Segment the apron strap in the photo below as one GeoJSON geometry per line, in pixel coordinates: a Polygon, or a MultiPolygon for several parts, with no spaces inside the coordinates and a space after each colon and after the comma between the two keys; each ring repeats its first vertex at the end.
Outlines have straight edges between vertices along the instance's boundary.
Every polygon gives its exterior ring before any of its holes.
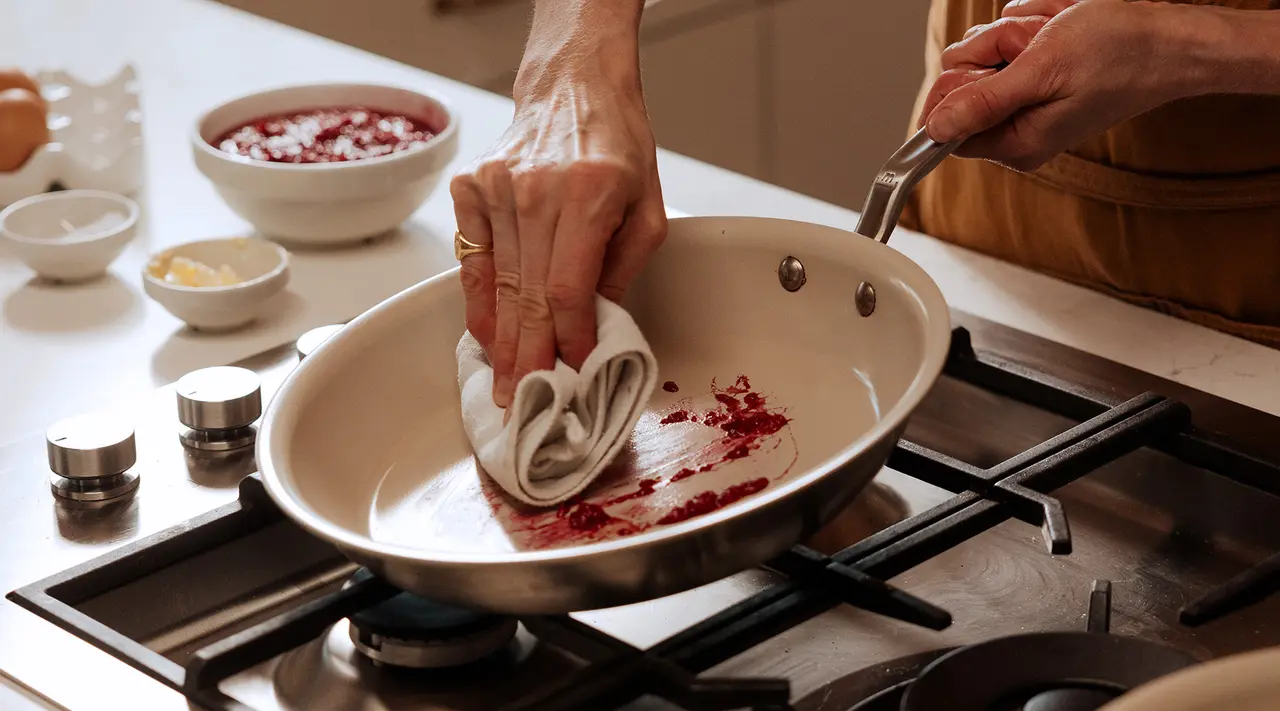
{"type": "Polygon", "coordinates": [[[1241,175],[1185,176],[1174,177],[1140,173],[1116,168],[1068,154],[1061,154],[1028,176],[1032,179],[1071,194],[1114,204],[1142,208],[1194,210],[1231,210],[1280,206],[1280,170],[1241,175]]]}

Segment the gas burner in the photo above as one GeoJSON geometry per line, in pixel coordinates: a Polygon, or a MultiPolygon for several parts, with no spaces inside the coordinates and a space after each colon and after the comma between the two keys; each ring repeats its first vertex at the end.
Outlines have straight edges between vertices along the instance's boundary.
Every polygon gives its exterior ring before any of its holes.
{"type": "Polygon", "coordinates": [[[802,699],[793,706],[796,711],[900,711],[902,697],[911,681],[917,677],[933,662],[955,650],[955,646],[923,652],[876,664],[838,679],[802,699]]]}
{"type": "Polygon", "coordinates": [[[1087,631],[1047,632],[1009,636],[962,647],[922,653],[871,667],[837,680],[795,704],[797,711],[835,710],[848,711],[929,711],[942,708],[952,711],[1095,711],[1131,689],[1197,663],[1195,657],[1173,648],[1136,638],[1109,635],[1111,583],[1097,580],[1091,591],[1087,631]]]}
{"type": "MultiPolygon", "coordinates": [[[[474,612],[441,604],[407,593],[401,593],[377,605],[350,615],[350,638],[356,649],[377,664],[418,669],[430,669],[462,666],[484,659],[510,645],[518,630],[518,621],[513,618],[474,612]]],[[[355,577],[355,581],[369,577],[369,572],[361,570],[355,577]]]]}
{"type": "Polygon", "coordinates": [[[136,464],[136,445],[133,427],[110,415],[89,415],[64,420],[49,428],[46,434],[48,461],[51,470],[50,483],[53,494],[61,500],[84,506],[104,505],[115,502],[133,493],[139,485],[139,475],[130,469],[136,464]]]}
{"type": "Polygon", "coordinates": [[[212,454],[240,450],[255,444],[257,431],[253,424],[262,413],[260,378],[252,371],[237,367],[211,367],[189,373],[177,382],[176,387],[179,420],[187,428],[180,433],[179,438],[183,445],[194,452],[212,454]]]}

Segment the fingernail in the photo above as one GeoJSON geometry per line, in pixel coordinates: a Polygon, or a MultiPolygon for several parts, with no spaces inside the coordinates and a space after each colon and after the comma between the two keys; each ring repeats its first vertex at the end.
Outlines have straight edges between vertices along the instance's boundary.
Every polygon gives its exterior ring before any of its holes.
{"type": "Polygon", "coordinates": [[[927,122],[927,132],[931,139],[939,143],[946,143],[956,138],[959,131],[958,124],[959,118],[958,113],[954,108],[944,107],[933,111],[927,122]]]}

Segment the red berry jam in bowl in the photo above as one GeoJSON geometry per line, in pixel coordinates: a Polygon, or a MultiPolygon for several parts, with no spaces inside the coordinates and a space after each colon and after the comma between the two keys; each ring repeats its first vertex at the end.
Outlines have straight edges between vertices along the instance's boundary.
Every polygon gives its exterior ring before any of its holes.
{"type": "Polygon", "coordinates": [[[340,107],[298,111],[258,118],[226,133],[213,144],[223,152],[269,162],[302,164],[344,162],[376,157],[409,150],[434,138],[435,133],[425,121],[398,114],[361,107],[340,107]]]}

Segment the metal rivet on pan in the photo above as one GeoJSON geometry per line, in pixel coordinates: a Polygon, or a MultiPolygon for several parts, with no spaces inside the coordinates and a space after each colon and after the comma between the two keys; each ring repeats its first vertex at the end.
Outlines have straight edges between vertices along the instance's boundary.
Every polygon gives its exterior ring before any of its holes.
{"type": "Polygon", "coordinates": [[[855,293],[855,303],[858,311],[861,316],[866,317],[870,316],[874,311],[876,307],[876,295],[874,287],[869,282],[861,282],[858,286],[855,293]]]}
{"type": "Polygon", "coordinates": [[[807,279],[804,266],[799,260],[792,256],[788,256],[782,260],[778,268],[778,277],[781,285],[787,292],[795,292],[805,285],[807,279]]]}

